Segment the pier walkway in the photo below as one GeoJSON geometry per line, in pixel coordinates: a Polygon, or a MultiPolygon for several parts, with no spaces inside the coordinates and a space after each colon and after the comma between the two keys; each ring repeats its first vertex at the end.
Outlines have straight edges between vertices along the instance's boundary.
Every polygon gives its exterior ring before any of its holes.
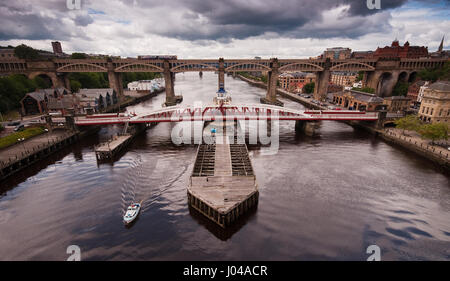
{"type": "Polygon", "coordinates": [[[228,137],[221,135],[217,135],[216,141],[219,137],[221,141],[211,144],[203,144],[199,145],[198,151],[193,171],[188,189],[188,202],[190,206],[222,227],[226,227],[230,225],[251,208],[257,205],[259,195],[256,181],[248,154],[247,148],[245,144],[232,144],[228,143],[228,137]]]}

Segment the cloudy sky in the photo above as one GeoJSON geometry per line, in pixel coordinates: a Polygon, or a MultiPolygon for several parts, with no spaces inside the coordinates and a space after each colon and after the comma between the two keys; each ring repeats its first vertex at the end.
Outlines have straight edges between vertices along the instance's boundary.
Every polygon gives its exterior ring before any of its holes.
{"type": "Polygon", "coordinates": [[[24,44],[40,49],[51,50],[51,41],[57,40],[62,42],[64,53],[76,52],[97,53],[125,56],[135,56],[141,54],[176,54],[180,58],[248,58],[253,56],[288,58],[301,58],[320,55],[326,47],[348,47],[354,50],[374,50],[378,46],[389,45],[395,37],[402,43],[407,40],[413,45],[428,46],[430,51],[435,51],[440,43],[442,36],[446,35],[445,48],[450,48],[450,0],[381,0],[381,9],[368,10],[366,0],[95,0],[71,0],[81,2],[81,9],[75,9],[64,0],[1,0],[0,13],[0,46],[24,44]]]}

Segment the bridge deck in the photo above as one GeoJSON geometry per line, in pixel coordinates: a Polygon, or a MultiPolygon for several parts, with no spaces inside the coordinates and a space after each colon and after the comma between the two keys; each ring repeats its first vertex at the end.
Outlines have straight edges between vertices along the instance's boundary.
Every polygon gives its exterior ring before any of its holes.
{"type": "Polygon", "coordinates": [[[217,136],[217,138],[221,138],[222,142],[211,145],[201,144],[199,148],[190,184],[188,188],[188,199],[189,205],[222,227],[226,227],[236,220],[249,209],[256,205],[258,201],[258,191],[256,181],[245,144],[232,144],[226,143],[226,137],[222,136],[217,136]],[[214,148],[214,152],[210,151],[214,148]]]}

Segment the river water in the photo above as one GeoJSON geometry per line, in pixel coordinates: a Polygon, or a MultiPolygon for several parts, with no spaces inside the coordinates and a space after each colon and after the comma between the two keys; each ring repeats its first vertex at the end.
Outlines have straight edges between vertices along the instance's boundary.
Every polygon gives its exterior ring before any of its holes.
{"type": "MultiPolygon", "coordinates": [[[[136,138],[115,163],[97,164],[93,146],[118,131],[118,127],[103,128],[99,133],[63,150],[3,183],[0,190],[0,260],[65,260],[68,256],[66,250],[69,245],[80,246],[82,260],[367,260],[366,248],[370,245],[380,246],[382,260],[450,260],[450,177],[437,169],[431,162],[342,123],[327,121],[322,123],[319,136],[311,138],[295,132],[293,122],[281,121],[280,126],[280,140],[278,153],[271,155],[264,152],[264,147],[250,145],[250,155],[259,186],[260,198],[258,207],[228,231],[221,230],[188,208],[186,189],[196,153],[196,145],[174,145],[171,140],[172,123],[160,123],[136,138]],[[122,222],[122,216],[128,203],[143,200],[143,210],[135,224],[126,229],[122,222]]],[[[217,75],[205,72],[201,79],[196,73],[177,74],[175,85],[176,94],[184,95],[184,104],[192,104],[197,101],[208,102],[214,97],[217,85],[217,75]]],[[[232,93],[233,102],[257,103],[265,91],[231,77],[226,77],[225,86],[232,93]]],[[[127,109],[137,113],[159,108],[164,100],[164,93],[153,99],[127,109]]],[[[286,107],[301,109],[301,105],[283,99],[286,107]]]]}

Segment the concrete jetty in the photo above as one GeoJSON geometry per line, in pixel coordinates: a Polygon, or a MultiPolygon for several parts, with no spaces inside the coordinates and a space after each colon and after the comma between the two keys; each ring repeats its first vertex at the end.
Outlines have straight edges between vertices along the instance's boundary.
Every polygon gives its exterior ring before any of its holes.
{"type": "Polygon", "coordinates": [[[95,147],[95,152],[97,160],[101,160],[112,159],[114,155],[120,151],[131,141],[132,137],[133,136],[128,134],[126,135],[119,135],[114,137],[110,140],[95,147]]]}
{"type": "Polygon", "coordinates": [[[189,206],[193,208],[220,226],[224,228],[230,225],[246,212],[257,205],[259,194],[256,180],[248,154],[247,148],[245,144],[237,144],[229,142],[229,137],[225,135],[217,135],[215,144],[203,144],[199,145],[193,170],[187,192],[189,206]]]}

